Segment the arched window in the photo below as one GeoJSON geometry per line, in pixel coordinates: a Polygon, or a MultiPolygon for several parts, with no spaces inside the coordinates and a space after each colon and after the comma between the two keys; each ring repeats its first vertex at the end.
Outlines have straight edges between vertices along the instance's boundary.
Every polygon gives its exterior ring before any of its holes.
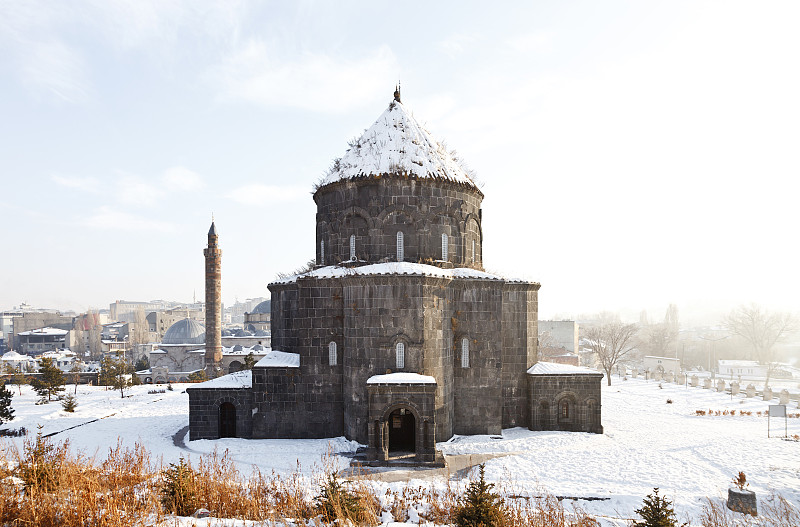
{"type": "Polygon", "coordinates": [[[442,256],[442,260],[447,262],[448,258],[448,235],[443,233],[442,236],[441,240],[442,256]]]}
{"type": "Polygon", "coordinates": [[[405,360],[405,344],[402,342],[398,342],[396,345],[396,369],[403,369],[405,360]]]}
{"type": "Polygon", "coordinates": [[[476,256],[476,243],[474,239],[472,241],[472,260],[474,264],[477,261],[476,256]]]}
{"type": "Polygon", "coordinates": [[[350,259],[355,261],[356,257],[356,242],[355,235],[351,235],[349,240],[350,250],[350,259]]]}
{"type": "Polygon", "coordinates": [[[570,415],[570,405],[568,400],[565,400],[561,402],[560,407],[560,418],[563,419],[568,419],[570,415]]]}
{"type": "Polygon", "coordinates": [[[469,339],[465,337],[461,341],[461,364],[462,368],[469,368],[469,339]]]}
{"type": "Polygon", "coordinates": [[[319,264],[321,265],[325,265],[325,244],[324,240],[320,240],[320,260],[319,264]]]}
{"type": "Polygon", "coordinates": [[[337,365],[337,346],[335,341],[331,341],[328,346],[329,360],[329,365],[333,366],[337,365]]]}
{"type": "Polygon", "coordinates": [[[398,231],[396,237],[396,254],[398,263],[404,261],[404,234],[402,231],[398,231]]]}

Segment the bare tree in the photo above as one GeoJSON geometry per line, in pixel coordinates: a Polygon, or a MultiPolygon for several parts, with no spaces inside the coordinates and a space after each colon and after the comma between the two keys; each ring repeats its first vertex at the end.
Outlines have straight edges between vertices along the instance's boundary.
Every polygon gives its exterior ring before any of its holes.
{"type": "Polygon", "coordinates": [[[763,365],[767,365],[767,374],[765,385],[769,385],[770,377],[776,368],[777,364],[775,345],[800,327],[796,316],[788,312],[772,312],[761,308],[758,304],[752,303],[748,306],[742,305],[735,309],[725,317],[723,324],[731,333],[740,337],[751,345],[755,358],[763,365]]]}
{"type": "Polygon", "coordinates": [[[638,328],[636,324],[624,324],[620,322],[612,322],[589,328],[586,333],[586,337],[590,342],[590,347],[597,357],[600,364],[606,374],[608,386],[611,386],[611,373],[615,365],[630,352],[635,349],[635,338],[638,328]]]}

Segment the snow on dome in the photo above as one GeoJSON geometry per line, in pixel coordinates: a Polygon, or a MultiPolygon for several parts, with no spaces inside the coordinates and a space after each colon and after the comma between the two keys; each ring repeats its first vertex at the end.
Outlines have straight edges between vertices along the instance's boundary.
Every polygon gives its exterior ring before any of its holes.
{"type": "Polygon", "coordinates": [[[557,363],[547,362],[538,362],[526,371],[527,373],[533,375],[547,375],[570,374],[587,374],[602,375],[602,373],[589,368],[557,363]]]}
{"type": "Polygon", "coordinates": [[[520,282],[520,280],[508,279],[501,276],[469,268],[457,268],[447,269],[425,264],[409,262],[387,262],[356,267],[327,266],[277,280],[275,283],[293,283],[299,278],[339,278],[349,276],[384,275],[405,275],[428,276],[455,279],[500,280],[510,282],[520,282]]]}
{"type": "Polygon", "coordinates": [[[399,372],[397,373],[385,374],[372,376],[367,380],[367,384],[436,384],[436,381],[434,377],[413,373],[399,372]]]}
{"type": "Polygon", "coordinates": [[[354,141],[341,159],[337,159],[320,184],[320,187],[337,181],[354,178],[392,174],[447,180],[468,185],[477,188],[472,178],[456,157],[446,150],[445,146],[434,139],[426,129],[420,125],[406,109],[403,104],[396,99],[390,103],[389,107],[361,137],[354,141]]]}
{"type": "Polygon", "coordinates": [[[186,318],[175,323],[166,331],[162,340],[162,344],[205,344],[205,329],[203,325],[192,319],[186,318]]]}
{"type": "Polygon", "coordinates": [[[296,353],[291,353],[274,350],[271,350],[261,359],[255,364],[255,367],[288,367],[299,368],[300,364],[300,356],[296,353]]]}
{"type": "Polygon", "coordinates": [[[252,388],[252,370],[243,370],[241,371],[229,374],[204,382],[187,387],[187,390],[199,388],[231,388],[235,389],[248,388],[252,388]]]}

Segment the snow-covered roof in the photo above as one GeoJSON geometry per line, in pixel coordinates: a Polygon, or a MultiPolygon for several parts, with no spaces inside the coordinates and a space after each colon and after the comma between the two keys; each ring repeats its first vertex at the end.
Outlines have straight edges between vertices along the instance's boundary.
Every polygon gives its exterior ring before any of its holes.
{"type": "Polygon", "coordinates": [[[550,362],[538,362],[526,371],[531,375],[548,375],[581,374],[585,374],[602,375],[602,373],[591,369],[590,368],[550,362]]]}
{"type": "Polygon", "coordinates": [[[276,350],[270,350],[266,355],[255,364],[255,367],[288,367],[299,368],[300,364],[300,358],[299,354],[295,353],[284,352],[276,350]]]}
{"type": "Polygon", "coordinates": [[[385,374],[372,376],[367,380],[367,384],[436,384],[436,381],[434,377],[415,373],[399,372],[397,373],[385,374]]]}
{"type": "Polygon", "coordinates": [[[206,388],[230,388],[235,389],[248,388],[252,388],[252,370],[243,370],[241,371],[229,374],[207,381],[187,387],[187,390],[191,389],[206,388]]]}
{"type": "Polygon", "coordinates": [[[380,176],[391,174],[452,181],[477,188],[472,178],[453,152],[448,152],[443,144],[435,140],[425,128],[419,124],[399,100],[394,100],[379,118],[350,147],[341,159],[336,160],[319,186],[323,186],[342,180],[361,177],[380,176]]]}
{"type": "Polygon", "coordinates": [[[32,358],[26,355],[21,354],[15,351],[11,350],[2,355],[1,360],[6,361],[34,360],[32,358]]]}
{"type": "Polygon", "coordinates": [[[19,335],[24,336],[62,336],[66,335],[69,331],[50,327],[44,327],[46,328],[41,328],[23,332],[20,332],[19,335]]]}
{"type": "Polygon", "coordinates": [[[720,366],[726,366],[747,367],[758,367],[759,365],[758,361],[746,360],[719,360],[718,362],[720,366]]]}
{"type": "Polygon", "coordinates": [[[318,268],[307,272],[277,280],[275,283],[293,283],[299,278],[338,278],[350,276],[381,275],[403,275],[426,276],[455,279],[498,280],[512,282],[521,282],[521,280],[507,279],[501,276],[469,268],[457,268],[447,269],[425,264],[408,262],[388,262],[355,267],[344,267],[335,265],[318,268]]]}

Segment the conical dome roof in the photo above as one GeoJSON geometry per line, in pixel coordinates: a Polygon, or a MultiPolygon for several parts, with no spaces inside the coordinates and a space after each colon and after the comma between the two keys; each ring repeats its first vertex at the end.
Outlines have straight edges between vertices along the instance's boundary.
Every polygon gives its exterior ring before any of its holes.
{"type": "Polygon", "coordinates": [[[433,139],[429,132],[414,119],[397,97],[386,110],[365,133],[354,142],[341,159],[337,159],[320,184],[322,186],[342,180],[362,177],[381,176],[392,174],[446,180],[465,184],[475,187],[475,183],[461,163],[453,154],[447,151],[443,144],[433,139]]]}
{"type": "Polygon", "coordinates": [[[186,318],[175,323],[167,329],[162,340],[162,344],[205,344],[205,329],[203,325],[192,319],[186,318]]]}

